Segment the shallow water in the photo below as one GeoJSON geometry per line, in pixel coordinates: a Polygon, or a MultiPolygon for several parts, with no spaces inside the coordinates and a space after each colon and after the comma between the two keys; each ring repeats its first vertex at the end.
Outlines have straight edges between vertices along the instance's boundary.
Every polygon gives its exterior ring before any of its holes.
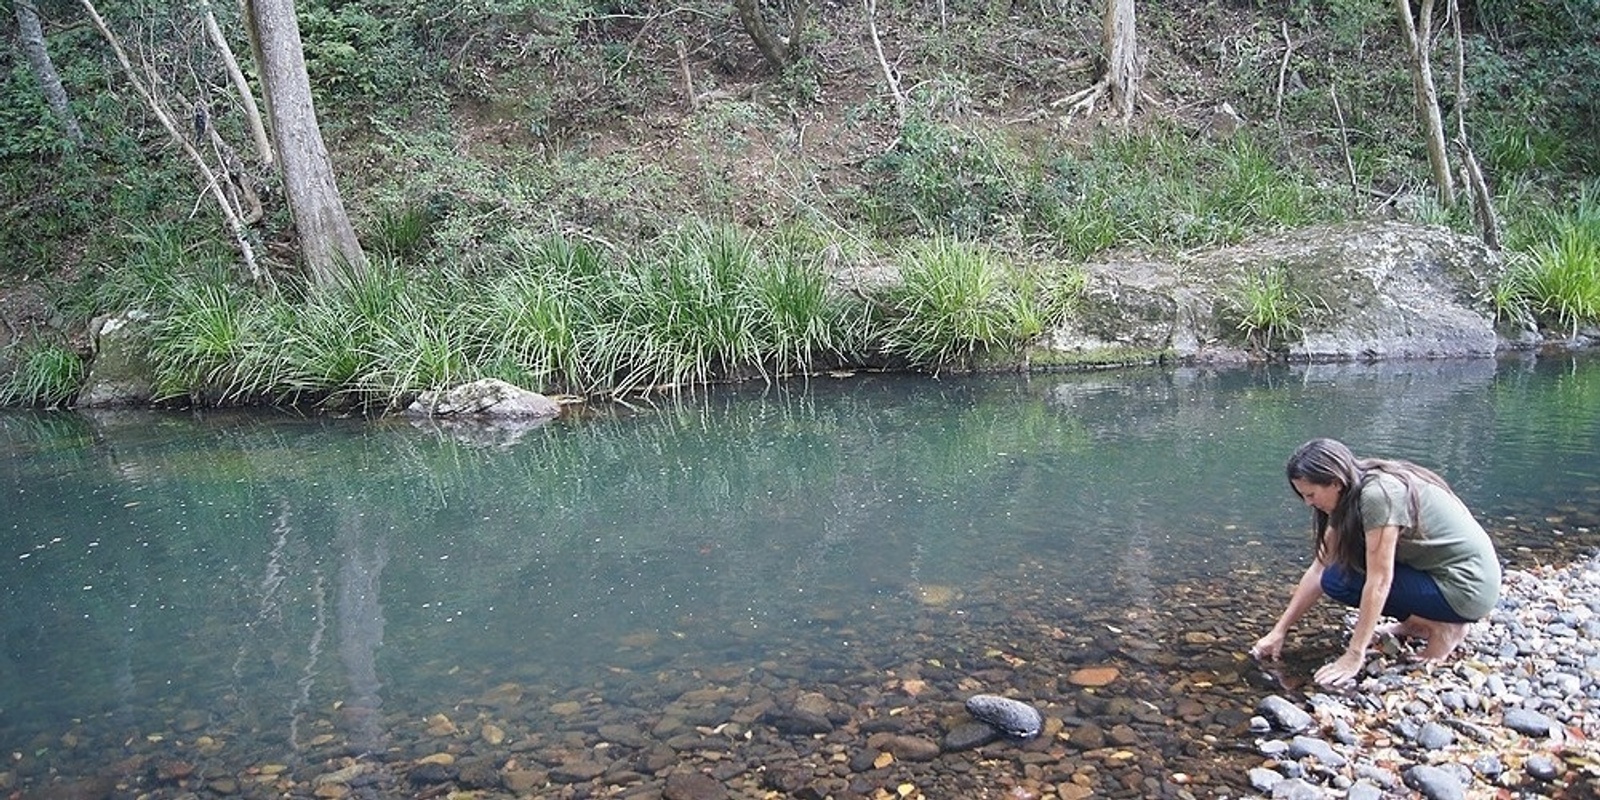
{"type": "MultiPolygon", "coordinates": [[[[867,375],[775,387],[737,387],[622,414],[563,420],[532,430],[446,429],[399,420],[309,419],[277,413],[0,414],[0,747],[30,756],[38,782],[49,768],[72,774],[121,757],[129,740],[227,734],[230,749],[210,756],[243,765],[294,759],[323,733],[333,708],[383,709],[343,729],[356,748],[383,748],[394,719],[422,720],[505,683],[536,688],[553,699],[605,685],[608,701],[648,709],[648,676],[783,664],[787,675],[827,682],[836,668],[868,671],[916,660],[957,661],[939,635],[1012,635],[1021,596],[1066,638],[1104,613],[1165,603],[1175,586],[1257,581],[1287,589],[1308,550],[1308,516],[1282,479],[1282,460],[1307,437],[1335,435],[1362,453],[1415,459],[1442,472],[1497,537],[1508,562],[1550,559],[1600,546],[1600,359],[1560,359],[1317,366],[1253,370],[1180,369],[937,379],[867,375]]],[[[1225,648],[1244,649],[1260,632],[1224,618],[1211,621],[1225,648]]],[[[1284,596],[1238,598],[1270,620],[1284,596]]],[[[1091,656],[1062,654],[1056,672],[1091,656]]]]}

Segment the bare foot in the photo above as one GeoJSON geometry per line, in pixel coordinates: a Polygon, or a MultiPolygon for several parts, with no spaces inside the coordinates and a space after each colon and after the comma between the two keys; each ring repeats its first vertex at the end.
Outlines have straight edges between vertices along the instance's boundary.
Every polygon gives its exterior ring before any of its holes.
{"type": "Polygon", "coordinates": [[[1453,623],[1431,622],[1429,624],[1432,629],[1427,637],[1427,645],[1418,656],[1419,660],[1427,662],[1437,662],[1446,659],[1466,637],[1468,630],[1468,623],[1453,623]]]}
{"type": "Polygon", "coordinates": [[[1406,638],[1429,639],[1432,632],[1425,624],[1420,624],[1418,617],[1408,617],[1406,620],[1384,624],[1377,627],[1375,632],[1380,635],[1387,635],[1399,638],[1406,638]]]}

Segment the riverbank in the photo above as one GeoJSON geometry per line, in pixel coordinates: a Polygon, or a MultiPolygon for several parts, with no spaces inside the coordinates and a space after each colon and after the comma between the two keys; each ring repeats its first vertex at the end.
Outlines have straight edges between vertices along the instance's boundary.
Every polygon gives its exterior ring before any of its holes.
{"type": "Polygon", "coordinates": [[[1311,691],[1297,702],[1275,695],[1265,698],[1252,725],[1263,764],[1250,771],[1251,784],[1265,796],[1377,798],[1414,791],[1426,798],[1529,797],[1590,798],[1600,796],[1600,632],[1600,554],[1566,565],[1507,570],[1501,603],[1487,620],[1474,625],[1459,653],[1443,665],[1423,668],[1410,660],[1415,651],[1392,638],[1384,638],[1355,688],[1344,692],[1311,691]]]}

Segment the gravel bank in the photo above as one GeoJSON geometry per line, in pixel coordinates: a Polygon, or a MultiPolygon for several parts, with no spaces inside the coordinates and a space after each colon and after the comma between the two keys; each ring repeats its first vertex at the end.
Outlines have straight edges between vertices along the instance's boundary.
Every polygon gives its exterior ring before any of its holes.
{"type": "Polygon", "coordinates": [[[1409,661],[1412,647],[1385,637],[1361,680],[1349,692],[1270,695],[1259,706],[1252,727],[1263,764],[1250,772],[1252,786],[1264,796],[1298,798],[1342,797],[1509,798],[1533,797],[1600,798],[1600,582],[1600,554],[1565,566],[1507,570],[1502,601],[1488,621],[1474,625],[1460,653],[1445,664],[1425,668],[1409,661]]]}

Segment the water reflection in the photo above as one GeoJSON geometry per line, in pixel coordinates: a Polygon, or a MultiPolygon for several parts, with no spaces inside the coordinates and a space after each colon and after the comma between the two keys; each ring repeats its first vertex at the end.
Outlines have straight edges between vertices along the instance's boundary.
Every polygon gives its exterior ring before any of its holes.
{"type": "MultiPolygon", "coordinates": [[[[1311,366],[1257,371],[1189,369],[930,380],[877,376],[783,387],[741,387],[626,414],[484,437],[398,421],[307,419],[269,413],[0,415],[1,528],[11,555],[0,567],[0,743],[18,751],[54,748],[73,720],[115,720],[81,731],[79,754],[173,726],[250,738],[252,752],[287,759],[334,735],[361,751],[386,748],[393,719],[420,719],[507,682],[558,696],[615,682],[638,707],[650,704],[630,677],[660,670],[780,664],[803,643],[835,653],[837,662],[806,661],[797,671],[880,669],[908,658],[970,663],[961,632],[1060,636],[1044,674],[1119,648],[1151,654],[1181,633],[1163,604],[1176,586],[1247,576],[1293,576],[1306,555],[1305,515],[1282,482],[1282,458],[1311,435],[1337,435],[1361,451],[1415,459],[1440,469],[1487,519],[1537,518],[1596,496],[1600,371],[1592,360],[1311,366]],[[1079,624],[1087,613],[1115,616],[1115,631],[1079,624]]],[[[1552,543],[1550,527],[1491,523],[1497,533],[1538,549],[1552,543]]],[[[1218,618],[1209,635],[1230,637],[1232,618],[1218,618]]]]}

